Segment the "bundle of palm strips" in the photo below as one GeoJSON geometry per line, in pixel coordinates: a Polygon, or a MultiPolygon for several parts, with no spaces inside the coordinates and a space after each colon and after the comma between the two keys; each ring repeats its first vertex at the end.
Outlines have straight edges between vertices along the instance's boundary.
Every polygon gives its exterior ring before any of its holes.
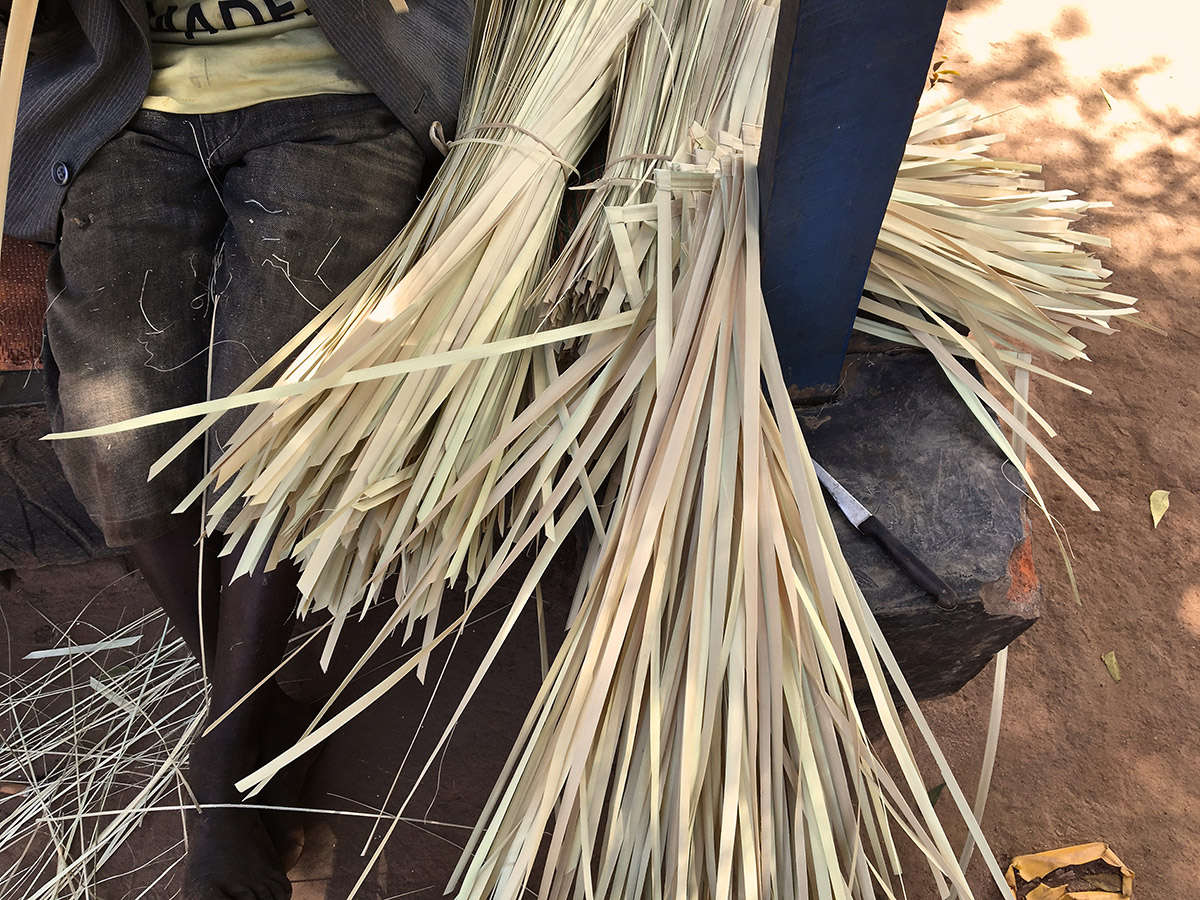
{"type": "MultiPolygon", "coordinates": [[[[457,897],[520,897],[535,873],[541,875],[541,896],[886,897],[899,870],[890,830],[897,821],[956,890],[971,895],[911,758],[883,673],[900,676],[839,551],[779,368],[758,284],[756,148],[719,145],[704,164],[678,166],[660,175],[658,188],[681,207],[679,230],[689,235],[693,250],[672,286],[672,327],[666,359],[655,367],[656,325],[648,320],[630,336],[625,376],[642,382],[638,402],[627,416],[628,468],[568,635],[460,866],[457,897]],[[868,674],[875,704],[901,760],[901,781],[895,782],[871,749],[846,675],[852,655],[868,674]]],[[[958,788],[959,807],[977,832],[958,788]]]]}
{"type": "Polygon", "coordinates": [[[1032,176],[1040,167],[985,155],[1005,135],[973,133],[983,115],[963,99],[915,119],[871,262],[856,326],[860,331],[929,350],[981,422],[1024,477],[1035,500],[1043,502],[1013,444],[1028,446],[1094,511],[1095,503],[1024,421],[1030,418],[1048,438],[1056,436],[1053,427],[1030,405],[1018,383],[1035,373],[1089,394],[1089,390],[1031,363],[1031,352],[1064,360],[1086,359],[1085,344],[1071,330],[1110,333],[1122,319],[1137,322],[1134,298],[1107,290],[1109,272],[1083,248],[1087,245],[1110,246],[1108,239],[1072,228],[1090,210],[1111,204],[1078,200],[1070,190],[1048,190],[1032,176]],[[960,359],[975,363],[1013,408],[996,398],[960,359]],[[1011,430],[1012,443],[996,427],[997,416],[1011,430]]]}
{"type": "MultiPolygon", "coordinates": [[[[570,631],[462,864],[459,896],[517,896],[540,874],[543,892],[562,897],[581,890],[622,895],[803,896],[810,890],[860,898],[886,891],[898,864],[888,826],[894,815],[916,839],[941,876],[966,892],[962,873],[924,793],[882,675],[887,653],[835,544],[790,406],[780,428],[760,392],[760,370],[772,377],[777,399],[787,395],[770,353],[757,284],[757,210],[744,200],[748,179],[741,155],[697,126],[675,140],[677,162],[624,180],[625,202],[582,220],[576,232],[604,235],[610,260],[599,266],[594,252],[570,275],[561,263],[551,275],[602,301],[596,313],[602,322],[626,309],[636,315],[629,326],[588,337],[574,363],[558,374],[551,354],[543,353],[549,377],[509,428],[450,487],[440,506],[470,494],[477,474],[499,466],[500,477],[490,496],[475,498],[481,509],[507,508],[508,531],[475,588],[479,596],[526,547],[542,540],[541,550],[500,634],[512,629],[557,544],[554,534],[589,512],[598,526],[570,631]],[[902,787],[891,780],[866,741],[846,678],[849,652],[862,657],[904,767],[902,787]],[[849,651],[841,642],[841,621],[852,621],[857,639],[849,651]],[[546,860],[538,858],[546,830],[552,832],[546,860]]],[[[341,726],[419,664],[413,659],[354,707],[334,716],[288,754],[243,781],[248,789],[341,726]]],[[[770,52],[772,10],[747,3],[736,28],[720,32],[744,46],[757,34],[754,72],[770,52]]],[[[643,66],[651,56],[648,26],[630,56],[643,66]]],[[[614,165],[633,164],[628,146],[609,145],[614,165]]]]}

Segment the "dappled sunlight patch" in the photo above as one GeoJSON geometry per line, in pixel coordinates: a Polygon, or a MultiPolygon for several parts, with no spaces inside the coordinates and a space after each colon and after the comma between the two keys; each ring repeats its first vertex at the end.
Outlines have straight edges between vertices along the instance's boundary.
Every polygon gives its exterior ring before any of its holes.
{"type": "Polygon", "coordinates": [[[1179,618],[1184,627],[1194,635],[1200,639],[1200,585],[1195,585],[1185,590],[1179,608],[1179,618]]]}
{"type": "Polygon", "coordinates": [[[1170,18],[1151,19],[1137,3],[1093,2],[1065,8],[1035,0],[1006,0],[963,15],[954,27],[971,65],[984,64],[1011,51],[1010,45],[1028,35],[1044,37],[1057,55],[1071,84],[1093,84],[1098,97],[1101,83],[1117,98],[1121,97],[1104,75],[1116,69],[1142,69],[1129,84],[1139,103],[1160,115],[1172,110],[1191,115],[1200,114],[1200,94],[1194,87],[1200,80],[1200,57],[1195,52],[1195,36],[1200,30],[1200,6],[1176,3],[1170,18]]]}

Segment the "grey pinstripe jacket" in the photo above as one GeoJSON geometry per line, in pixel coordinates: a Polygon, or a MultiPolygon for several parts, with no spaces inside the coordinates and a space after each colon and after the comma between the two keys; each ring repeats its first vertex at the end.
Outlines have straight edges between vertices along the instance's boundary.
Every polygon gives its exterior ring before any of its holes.
{"type": "MultiPolygon", "coordinates": [[[[17,124],[4,233],[50,243],[57,240],[59,210],[70,178],[100,145],[118,132],[140,108],[151,74],[147,12],[144,0],[42,0],[38,29],[27,66],[17,124]]],[[[433,121],[441,121],[450,135],[457,115],[473,16],[473,0],[407,0],[409,12],[397,15],[388,0],[309,0],[309,5],[330,42],[431,154],[428,132],[433,121]]]]}

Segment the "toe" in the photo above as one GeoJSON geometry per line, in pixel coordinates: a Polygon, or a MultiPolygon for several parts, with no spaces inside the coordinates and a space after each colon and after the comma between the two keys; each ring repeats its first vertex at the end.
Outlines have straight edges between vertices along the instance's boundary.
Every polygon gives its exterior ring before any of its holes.
{"type": "Polygon", "coordinates": [[[292,893],[292,888],[291,884],[288,880],[284,879],[283,880],[273,881],[268,884],[264,892],[260,892],[260,896],[259,900],[290,900],[292,893]]]}

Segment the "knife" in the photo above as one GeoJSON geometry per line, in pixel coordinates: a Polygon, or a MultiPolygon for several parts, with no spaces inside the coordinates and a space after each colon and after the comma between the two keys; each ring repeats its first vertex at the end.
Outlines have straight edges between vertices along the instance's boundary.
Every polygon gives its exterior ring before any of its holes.
{"type": "Polygon", "coordinates": [[[861,532],[870,536],[891,556],[916,584],[933,596],[941,608],[952,609],[957,606],[958,599],[954,590],[921,560],[821,466],[813,461],[818,478],[850,522],[861,532]]]}

